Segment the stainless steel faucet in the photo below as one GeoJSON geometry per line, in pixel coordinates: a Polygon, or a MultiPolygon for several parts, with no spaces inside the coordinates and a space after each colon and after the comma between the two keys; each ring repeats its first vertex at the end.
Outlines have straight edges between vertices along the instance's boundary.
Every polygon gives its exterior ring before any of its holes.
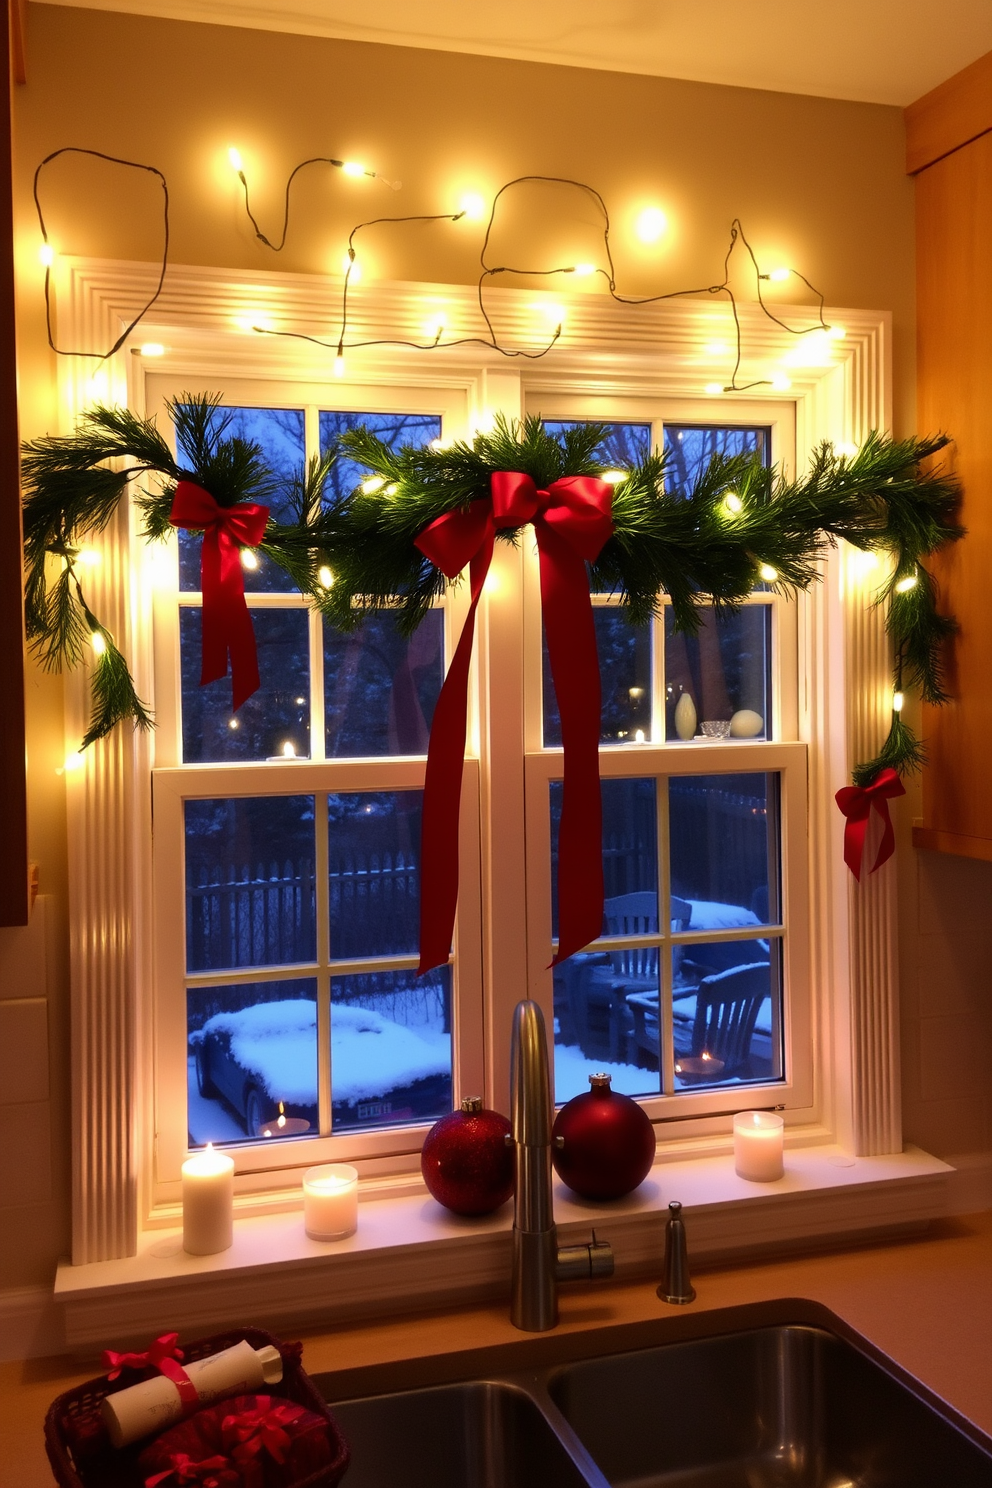
{"type": "Polygon", "coordinates": [[[511,1300],[511,1323],[523,1331],[546,1331],[558,1322],[557,1286],[558,1282],[612,1276],[615,1263],[611,1246],[592,1237],[592,1244],[558,1247],[553,1214],[551,1167],[552,1116],[548,1058],[544,1018],[538,1003],[525,999],[517,1005],[514,1016],[511,1051],[511,1135],[506,1139],[515,1149],[515,1182],[511,1300]]]}

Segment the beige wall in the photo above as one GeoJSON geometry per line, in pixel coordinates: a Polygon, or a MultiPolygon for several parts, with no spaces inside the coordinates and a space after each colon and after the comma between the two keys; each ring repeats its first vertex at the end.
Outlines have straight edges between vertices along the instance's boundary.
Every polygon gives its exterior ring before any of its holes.
{"type": "MultiPolygon", "coordinates": [[[[163,21],[44,5],[29,7],[29,84],[18,91],[16,121],[22,418],[26,437],[54,425],[54,361],[45,346],[30,187],[34,166],[46,153],[71,142],[155,164],[167,174],[172,192],[172,255],[175,262],[308,271],[338,267],[349,228],[368,215],[448,211],[466,188],[487,192],[521,172],[573,176],[600,188],[615,219],[618,278],[624,291],[644,293],[719,280],[730,220],[738,214],[764,258],[800,267],[834,305],[888,309],[893,312],[897,428],[911,428],[913,397],[913,189],[903,172],[903,120],[896,109],[649,78],[163,21]],[[405,186],[397,193],[317,167],[297,181],[291,238],[280,260],[252,240],[225,157],[235,141],[248,164],[255,208],[269,237],[280,226],[284,179],[293,165],[313,153],[364,159],[405,186]],[[660,200],[673,219],[670,239],[656,252],[635,246],[628,225],[639,204],[660,200]]],[[[65,252],[152,260],[159,252],[159,200],[152,182],[79,163],[52,168],[42,183],[52,239],[65,252]]],[[[64,810],[58,766],[62,752],[59,685],[34,674],[29,681],[31,835],[57,930],[65,905],[64,810]]],[[[66,1130],[64,1101],[52,1120],[53,1194],[44,1213],[21,1206],[5,1215],[0,1287],[45,1280],[67,1243],[66,1130]]],[[[409,227],[371,239],[369,257],[383,277],[471,283],[475,277],[480,232],[464,223],[409,227]]],[[[533,217],[510,217],[499,250],[510,261],[568,261],[595,256],[594,220],[556,192],[532,200],[533,217]]],[[[988,1129],[946,1110],[935,1150],[987,1141],[988,1129]]],[[[64,978],[56,976],[49,1021],[55,1066],[65,1080],[64,978]]],[[[926,1144],[928,1127],[918,1102],[910,1105],[909,1135],[926,1144]]],[[[906,962],[918,961],[915,926],[908,923],[906,962]]],[[[10,932],[0,931],[0,955],[18,953],[10,932]]]]}

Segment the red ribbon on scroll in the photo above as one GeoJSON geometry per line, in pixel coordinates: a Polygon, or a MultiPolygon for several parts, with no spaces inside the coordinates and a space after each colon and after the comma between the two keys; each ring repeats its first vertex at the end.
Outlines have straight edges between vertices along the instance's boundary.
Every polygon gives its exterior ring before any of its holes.
{"type": "Polygon", "coordinates": [[[142,1369],[154,1368],[164,1373],[162,1367],[163,1361],[182,1361],[183,1351],[177,1347],[179,1332],[171,1332],[157,1337],[145,1352],[118,1352],[110,1349],[103,1351],[102,1364],[109,1372],[107,1378],[112,1381],[118,1378],[124,1368],[142,1369]]]}
{"type": "Polygon", "coordinates": [[[872,808],[878,813],[883,823],[883,835],[870,872],[874,872],[893,854],[895,847],[895,834],[889,811],[889,799],[905,795],[905,788],[895,769],[887,768],[882,770],[871,784],[865,787],[847,786],[840,789],[834,798],[846,819],[844,845],[845,862],[858,881],[860,881],[868,822],[872,808]]]}
{"type": "Polygon", "coordinates": [[[270,508],[253,503],[239,503],[230,507],[221,507],[211,494],[192,481],[178,482],[169,516],[172,526],[203,531],[201,558],[202,619],[201,686],[227,675],[230,653],[233,705],[235,712],[260,685],[257,649],[251,618],[245,600],[240,548],[257,546],[262,540],[270,508]]]}
{"type": "Polygon", "coordinates": [[[612,533],[612,486],[594,477],[565,477],[540,490],[524,472],[495,472],[491,477],[491,497],[474,500],[467,509],[447,512],[429,524],[416,539],[417,548],[449,579],[469,566],[471,601],[468,615],[435,709],[428,752],[423,809],[420,974],[447,962],[454,924],[458,883],[458,822],[466,731],[468,679],[477,608],[492,558],[496,531],[533,522],[539,553],[543,616],[553,680],[561,718],[564,761],[564,795],[559,837],[559,947],[554,964],[567,958],[601,933],[603,909],[602,816],[598,758],[601,694],[594,624],[584,564],[595,559],[612,533]]]}

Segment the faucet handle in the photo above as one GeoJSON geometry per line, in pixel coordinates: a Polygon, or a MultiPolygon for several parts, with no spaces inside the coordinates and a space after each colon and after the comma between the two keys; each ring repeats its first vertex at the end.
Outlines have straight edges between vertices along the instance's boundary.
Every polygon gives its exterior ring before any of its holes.
{"type": "Polygon", "coordinates": [[[587,1245],[573,1245],[558,1248],[556,1258],[556,1280],[561,1281],[573,1281],[604,1278],[612,1276],[614,1272],[614,1257],[612,1246],[607,1242],[598,1240],[593,1230],[591,1243],[587,1245]]]}

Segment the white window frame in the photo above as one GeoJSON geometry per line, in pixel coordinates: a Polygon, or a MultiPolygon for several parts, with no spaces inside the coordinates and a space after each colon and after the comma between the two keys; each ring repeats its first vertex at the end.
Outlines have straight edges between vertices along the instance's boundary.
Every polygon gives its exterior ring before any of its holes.
{"type": "MultiPolygon", "coordinates": [[[[892,872],[882,870],[854,899],[842,865],[840,824],[831,799],[853,760],[874,748],[884,729],[888,683],[887,648],[879,617],[865,602],[865,581],[841,553],[828,556],[824,582],[799,604],[800,738],[810,745],[809,795],[812,1018],[816,1089],[812,1117],[795,1135],[804,1142],[839,1140],[863,1154],[900,1150],[892,872]]],[[[143,933],[150,893],[149,740],[123,734],[87,753],[85,767],[67,778],[70,826],[74,1093],[74,1263],[133,1254],[140,1224],[174,1221],[175,1207],[156,1206],[148,1187],[155,1038],[146,1012],[151,952],[143,933]]],[[[629,312],[593,296],[576,296],[566,340],[540,368],[541,387],[566,392],[579,378],[587,392],[623,398],[685,396],[720,374],[703,349],[722,325],[718,306],[689,301],[629,312]]],[[[335,321],[338,285],[313,276],[240,275],[178,266],[142,333],[165,344],[188,378],[244,375],[255,355],[251,336],[233,334],[232,326],[261,307],[275,324],[296,330],[335,321]]],[[[792,368],[797,450],[806,452],[822,437],[847,442],[889,424],[889,318],[877,312],[835,311],[848,336],[808,368],[792,368]]],[[[56,273],[60,327],[83,349],[105,346],[147,294],[148,266],[64,259],[56,273]]],[[[151,668],[148,594],[130,520],[124,513],[105,535],[103,570],[92,586],[96,607],[134,659],[138,686],[148,693],[151,668]]],[[[519,738],[520,762],[501,779],[481,779],[483,893],[518,902],[522,887],[503,871],[507,852],[491,797],[524,805],[523,709],[510,718],[487,706],[486,676],[481,676],[478,729],[483,760],[490,735],[519,738]]],[[[519,944],[483,938],[484,973],[498,993],[486,1010],[487,1095],[505,1089],[508,1041],[505,1010],[527,984],[526,952],[519,944]]],[[[86,403],[110,396],[143,412],[146,363],[122,351],[95,375],[91,362],[60,362],[61,433],[70,431],[86,403]]],[[[519,417],[525,394],[518,368],[475,351],[451,359],[440,381],[466,389],[472,419],[482,422],[498,409],[519,417]]],[[[363,330],[371,334],[412,331],[424,314],[422,287],[385,284],[365,293],[363,330]]],[[[399,353],[362,363],[362,380],[438,384],[440,368],[428,357],[399,353]]],[[[792,341],[749,307],[741,307],[744,343],[751,359],[779,360],[792,341]]],[[[498,291],[503,336],[525,345],[532,338],[535,297],[525,291],[498,291]]],[[[468,288],[430,286],[432,303],[443,297],[452,327],[471,329],[475,298],[468,288]]],[[[301,343],[275,342],[275,372],[305,376],[319,355],[301,343]]],[[[85,678],[74,677],[68,685],[67,739],[75,742],[86,710],[85,678]]],[[[729,1134],[728,1128],[681,1145],[697,1152],[726,1150],[729,1134]]],[[[501,644],[520,645],[519,628],[499,626],[501,644]]],[[[724,423],[723,404],[710,417],[724,423]]]]}

